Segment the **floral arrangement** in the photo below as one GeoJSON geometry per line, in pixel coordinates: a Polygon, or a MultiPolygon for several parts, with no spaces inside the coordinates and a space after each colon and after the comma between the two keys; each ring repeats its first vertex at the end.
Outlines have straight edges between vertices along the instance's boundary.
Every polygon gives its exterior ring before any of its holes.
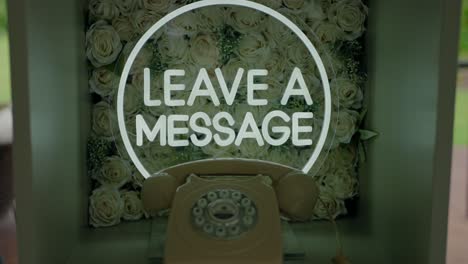
{"type": "MultiPolygon", "coordinates": [[[[142,114],[147,121],[154,120],[165,112],[195,112],[194,109],[163,107],[147,109],[142,105],[143,81],[142,68],[150,67],[152,75],[151,91],[161,92],[163,70],[170,68],[183,68],[188,73],[184,81],[188,85],[194,81],[196,69],[203,67],[211,71],[220,67],[231,84],[238,68],[246,68],[250,65],[261,65],[270,72],[265,81],[271,88],[263,97],[278,101],[280,91],[293,67],[299,65],[305,69],[305,78],[314,97],[314,109],[305,109],[304,101],[297,100],[285,106],[274,106],[288,113],[304,110],[312,110],[316,119],[320,121],[323,116],[323,96],[319,95],[322,88],[318,72],[305,48],[287,28],[274,19],[256,11],[245,8],[213,6],[187,13],[173,20],[155,34],[139,53],[132,67],[126,89],[124,110],[129,131],[134,131],[136,114],[142,114]]],[[[118,130],[115,106],[119,79],[123,64],[137,41],[151,26],[169,12],[194,1],[186,0],[89,0],[89,20],[86,36],[86,54],[89,61],[89,88],[92,100],[92,128],[88,143],[88,173],[92,180],[94,189],[89,204],[90,224],[95,227],[104,227],[118,224],[121,220],[132,221],[147,217],[140,202],[140,193],[144,178],[133,166],[123,147],[118,130]]],[[[323,60],[328,74],[332,93],[333,109],[331,126],[326,149],[317,162],[320,166],[309,174],[318,181],[321,191],[320,200],[315,209],[315,219],[332,219],[347,213],[345,202],[358,195],[358,164],[364,160],[364,148],[363,141],[375,136],[374,132],[360,129],[365,110],[363,89],[366,77],[360,63],[362,52],[361,37],[365,31],[367,8],[360,0],[256,0],[258,2],[274,9],[291,19],[312,40],[323,60]]],[[[146,167],[155,172],[167,167],[192,160],[221,157],[240,157],[267,160],[298,167],[310,156],[311,148],[302,148],[291,145],[271,148],[246,143],[236,147],[220,147],[212,143],[202,148],[188,147],[170,148],[151,143],[137,151],[146,167]]],[[[241,116],[248,111],[259,117],[265,116],[265,109],[240,103],[230,106],[222,106],[222,110],[231,112],[235,116],[241,116]]],[[[215,107],[208,101],[199,101],[196,105],[208,113],[220,112],[220,107],[215,107]]],[[[321,124],[312,132],[312,138],[317,139],[321,124]]],[[[238,98],[246,98],[245,89],[239,89],[238,98]]]]}

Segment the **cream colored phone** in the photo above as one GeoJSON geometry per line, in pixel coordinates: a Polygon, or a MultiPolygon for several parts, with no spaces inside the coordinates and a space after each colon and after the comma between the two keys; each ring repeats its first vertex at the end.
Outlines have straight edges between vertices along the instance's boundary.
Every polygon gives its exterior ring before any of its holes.
{"type": "Polygon", "coordinates": [[[281,236],[280,211],[298,220],[306,214],[311,214],[318,195],[317,187],[311,178],[303,175],[304,180],[294,180],[295,174],[289,168],[274,164],[244,160],[216,160],[199,162],[169,169],[164,173],[146,180],[142,193],[142,198],[145,208],[150,212],[156,212],[163,209],[171,208],[165,244],[164,263],[169,264],[199,263],[208,264],[221,264],[256,263],[281,264],[283,257],[281,236]],[[287,193],[287,185],[294,189],[287,193]],[[292,177],[282,177],[288,174],[292,177]]]}

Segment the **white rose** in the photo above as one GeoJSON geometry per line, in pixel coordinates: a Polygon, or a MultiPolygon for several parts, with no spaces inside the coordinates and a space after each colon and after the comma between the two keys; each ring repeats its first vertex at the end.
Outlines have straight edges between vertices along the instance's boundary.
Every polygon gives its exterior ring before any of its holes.
{"type": "Polygon", "coordinates": [[[143,186],[144,181],[146,180],[144,176],[137,170],[136,169],[132,175],[132,186],[136,189],[141,189],[143,186]]]}
{"type": "MultiPolygon", "coordinates": [[[[136,87],[131,84],[127,84],[125,89],[124,100],[124,112],[127,114],[135,114],[142,107],[143,103],[143,89],[140,89],[136,87]]],[[[115,94],[114,103],[115,105],[117,102],[117,94],[115,94]]]]}
{"type": "Polygon", "coordinates": [[[156,12],[163,13],[167,12],[172,3],[171,2],[173,1],[169,0],[141,0],[144,8],[156,12]]]}
{"type": "MultiPolygon", "coordinates": [[[[309,111],[307,110],[312,108],[309,106],[305,103],[305,100],[303,96],[293,95],[288,99],[286,106],[282,106],[284,112],[289,114],[291,115],[295,113],[296,112],[300,112],[309,111]]],[[[286,85],[285,83],[282,88],[285,89],[286,85]]],[[[315,101],[313,97],[312,96],[313,102],[315,105],[315,101]]],[[[314,114],[314,118],[316,118],[315,115],[315,111],[314,114]]],[[[312,107],[314,106],[313,104],[312,107]]]]}
{"type": "MultiPolygon", "coordinates": [[[[124,143],[122,137],[118,136],[119,137],[116,137],[114,142],[116,147],[117,155],[122,159],[128,161],[132,160],[127,151],[124,143]]],[[[137,147],[136,142],[136,137],[131,135],[129,132],[129,139],[130,143],[133,147],[134,151],[137,156],[137,157],[141,157],[144,155],[143,151],[141,147],[137,147]]],[[[126,123],[126,127],[128,128],[130,124],[126,123]]]]}
{"type": "MultiPolygon", "coordinates": [[[[183,91],[172,93],[177,95],[175,95],[175,97],[180,96],[184,96],[187,98],[191,91],[190,87],[192,87],[199,72],[200,66],[197,65],[193,63],[189,60],[190,61],[186,61],[177,63],[169,64],[168,67],[170,69],[181,69],[185,70],[185,76],[177,79],[177,83],[184,84],[185,84],[187,89],[183,91]]],[[[212,72],[208,72],[209,75],[212,72]]]]}
{"type": "MultiPolygon", "coordinates": [[[[312,135],[311,139],[312,137],[313,142],[318,142],[323,124],[323,117],[319,117],[320,111],[313,111],[314,117],[314,119],[312,119],[312,126],[313,128],[312,135]],[[319,114],[315,114],[318,112],[319,112],[319,114]]],[[[325,149],[329,149],[329,147],[325,142],[325,149]]]]}
{"type": "Polygon", "coordinates": [[[242,36],[239,42],[237,53],[240,59],[244,60],[252,64],[258,65],[257,62],[261,63],[267,60],[270,52],[270,47],[267,42],[263,35],[253,33],[242,36]]]}
{"type": "MultiPolygon", "coordinates": [[[[136,148],[136,119],[137,114],[136,113],[126,117],[125,122],[126,127],[127,129],[127,133],[131,143],[136,148]]],[[[148,126],[148,127],[153,128],[156,123],[157,119],[152,114],[144,112],[138,112],[142,117],[145,121],[148,126]]]]}
{"type": "Polygon", "coordinates": [[[113,95],[118,86],[119,78],[115,73],[106,68],[102,67],[100,68],[94,69],[91,77],[89,83],[91,90],[96,93],[103,97],[109,96],[113,95]]]}
{"type": "MultiPolygon", "coordinates": [[[[127,130],[127,132],[126,130],[130,142],[132,146],[136,146],[136,115],[138,114],[134,114],[125,117],[125,126],[127,130]]],[[[126,157],[128,156],[127,154],[126,157]]]]}
{"type": "MultiPolygon", "coordinates": [[[[163,79],[162,73],[158,74],[152,72],[150,78],[150,99],[157,99],[162,100],[164,96],[163,97],[164,92],[163,79]]],[[[140,90],[141,96],[141,100],[143,100],[143,94],[144,86],[143,82],[144,76],[143,72],[136,72],[132,77],[132,86],[140,90]]],[[[171,108],[163,105],[159,106],[149,107],[145,107],[145,109],[149,109],[149,112],[153,115],[157,117],[163,114],[169,115],[171,108]]]]}
{"type": "Polygon", "coordinates": [[[262,124],[264,116],[269,112],[271,106],[268,105],[264,106],[251,106],[246,103],[242,103],[244,104],[238,104],[236,105],[232,115],[236,123],[232,126],[238,129],[241,126],[247,112],[253,113],[252,114],[259,128],[262,124]]]}
{"type": "Polygon", "coordinates": [[[115,112],[111,106],[107,102],[101,101],[93,106],[92,115],[92,130],[99,136],[106,138],[113,138],[117,128],[116,124],[117,118],[115,112]]]}
{"type": "MultiPolygon", "coordinates": [[[[296,167],[301,168],[305,166],[309,161],[312,156],[314,149],[312,144],[311,146],[309,146],[304,149],[298,148],[298,156],[296,164],[296,167]]],[[[324,149],[319,155],[313,166],[308,173],[308,175],[312,177],[316,177],[318,172],[319,171],[320,171],[323,166],[323,162],[325,158],[326,153],[327,149],[324,148],[324,149]]],[[[318,138],[312,137],[313,144],[317,144],[318,138]]],[[[313,125],[313,129],[317,130],[318,129],[314,126],[313,125]]]]}
{"type": "MultiPolygon", "coordinates": [[[[211,101],[209,101],[208,97],[201,96],[203,97],[197,97],[194,102],[195,103],[191,106],[187,105],[171,108],[172,113],[177,114],[185,114],[190,113],[203,112],[212,117],[222,109],[218,106],[214,106],[211,101]]],[[[182,125],[189,127],[189,121],[185,122],[177,122],[178,126],[184,126],[182,125]]],[[[182,97],[177,97],[180,98],[187,98],[187,96],[180,96],[182,97]]],[[[199,119],[200,124],[204,124],[205,123],[200,120],[199,119]]]]}
{"type": "MultiPolygon", "coordinates": [[[[139,89],[144,89],[144,72],[135,72],[131,77],[131,84],[135,87],[139,89]]],[[[155,74],[152,74],[152,71],[150,74],[150,85],[153,84],[153,80],[157,79],[156,78],[155,74]]]]}
{"type": "Polygon", "coordinates": [[[130,164],[126,161],[116,156],[106,157],[103,162],[99,171],[97,174],[93,176],[100,184],[105,185],[111,185],[118,188],[122,187],[126,182],[130,181],[131,175],[131,171],[130,164]]]}
{"type": "Polygon", "coordinates": [[[117,189],[110,186],[103,186],[99,188],[94,190],[92,194],[89,198],[89,210],[90,224],[94,227],[106,227],[115,225],[120,223],[120,219],[122,215],[123,211],[124,204],[117,189]]]}
{"type": "Polygon", "coordinates": [[[306,1],[304,0],[283,0],[284,5],[288,8],[294,10],[298,10],[302,8],[306,5],[306,1]]]}
{"type": "Polygon", "coordinates": [[[275,50],[269,54],[267,59],[264,64],[265,69],[269,70],[268,71],[268,75],[275,79],[279,82],[281,82],[284,80],[287,61],[288,60],[284,57],[284,53],[279,52],[275,50]]]}
{"type": "MultiPolygon", "coordinates": [[[[322,86],[322,80],[314,73],[316,72],[315,67],[316,66],[314,62],[312,62],[309,67],[306,67],[302,72],[305,82],[308,88],[314,103],[317,106],[323,106],[324,102],[324,94],[322,86]]],[[[327,77],[330,78],[330,76],[327,77]]],[[[323,107],[318,107],[321,108],[323,107]]],[[[322,110],[324,109],[319,109],[322,110]]]]}
{"type": "MultiPolygon", "coordinates": [[[[313,177],[317,177],[324,174],[323,173],[323,172],[327,172],[329,168],[329,163],[326,162],[327,158],[329,154],[326,149],[320,153],[314,165],[308,173],[309,176],[313,177]]],[[[310,159],[314,150],[315,149],[309,148],[307,148],[300,151],[299,158],[300,161],[297,163],[303,165],[307,163],[310,159]]]]}
{"type": "Polygon", "coordinates": [[[144,215],[144,211],[142,203],[137,192],[133,191],[121,191],[121,197],[124,203],[122,218],[125,220],[129,221],[133,221],[141,219],[144,215]]]}
{"type": "MultiPolygon", "coordinates": [[[[327,139],[326,137],[325,143],[325,147],[331,150],[336,149],[340,144],[339,140],[336,138],[334,130],[331,128],[328,132],[327,139]]],[[[336,119],[333,119],[333,116],[332,118],[332,122],[336,122],[336,119]]]]}
{"type": "Polygon", "coordinates": [[[163,35],[158,42],[158,49],[161,54],[163,61],[169,64],[182,63],[186,63],[189,51],[189,46],[188,42],[184,37],[176,36],[171,36],[163,35]]]}
{"type": "MultiPolygon", "coordinates": [[[[271,119],[269,123],[269,129],[272,137],[275,137],[276,134],[274,133],[271,131],[274,126],[278,127],[279,126],[290,126],[290,123],[289,123],[281,118],[280,117],[276,117],[272,119],[271,119]]],[[[297,111],[293,109],[289,110],[291,109],[286,110],[284,107],[283,109],[279,108],[280,109],[273,109],[275,110],[279,110],[284,112],[287,114],[297,112],[302,112],[302,110],[297,111]]],[[[276,105],[276,107],[280,107],[279,102],[279,100],[275,101],[273,101],[274,105],[276,105]]],[[[282,133],[278,133],[277,135],[281,137],[282,133]]]]}
{"type": "Polygon", "coordinates": [[[145,159],[143,159],[143,163],[148,170],[151,174],[155,173],[163,169],[178,163],[178,157],[176,152],[174,148],[169,146],[161,146],[158,139],[150,143],[143,146],[142,149],[144,151],[145,159]]]}
{"type": "Polygon", "coordinates": [[[314,215],[313,219],[331,219],[329,218],[335,219],[337,216],[346,214],[347,212],[345,205],[343,200],[337,198],[333,193],[328,190],[321,190],[324,188],[320,186],[320,190],[321,188],[319,199],[316,204],[314,210],[314,215]]]}
{"type": "Polygon", "coordinates": [[[282,48],[283,47],[285,43],[290,43],[294,41],[299,41],[299,40],[295,34],[285,25],[277,20],[276,18],[272,17],[268,17],[268,22],[267,20],[266,25],[265,36],[268,42],[274,41],[278,47],[278,48],[282,48]]]}
{"type": "Polygon", "coordinates": [[[213,158],[228,158],[235,157],[238,155],[238,151],[237,147],[233,144],[232,144],[228,146],[222,147],[213,142],[206,146],[201,148],[202,152],[208,155],[213,158]]]}
{"type": "Polygon", "coordinates": [[[90,12],[90,16],[94,19],[100,19],[111,20],[119,15],[120,11],[114,0],[90,0],[88,6],[88,8],[90,12]]]}
{"type": "MultiPolygon", "coordinates": [[[[236,98],[234,101],[232,106],[236,106],[236,103],[246,99],[247,91],[247,80],[246,75],[248,70],[254,67],[247,62],[236,57],[229,60],[221,69],[226,83],[228,87],[233,87],[233,84],[239,69],[241,68],[245,70],[240,81],[238,89],[236,94],[236,98]]],[[[218,85],[218,81],[216,79],[216,85],[218,85]]]]}
{"type": "MultiPolygon", "coordinates": [[[[143,72],[143,69],[149,66],[153,58],[153,50],[152,48],[148,43],[141,48],[132,64],[130,71],[130,75],[139,72],[143,72]]],[[[122,54],[126,61],[133,49],[136,44],[136,42],[130,42],[125,45],[125,46],[122,52],[122,54]]]]}
{"type": "MultiPolygon", "coordinates": [[[[171,99],[176,100],[186,100],[188,99],[196,78],[199,70],[197,66],[190,62],[178,64],[169,64],[168,67],[170,69],[183,69],[185,73],[184,77],[179,77],[174,79],[173,83],[185,85],[185,89],[182,91],[175,91],[171,92],[171,99]]],[[[166,114],[164,115],[175,114],[185,114],[189,112],[193,113],[199,111],[207,112],[204,108],[208,102],[208,97],[202,97],[204,96],[195,98],[193,107],[186,104],[183,106],[173,107],[165,106],[159,107],[155,107],[150,110],[153,114],[157,115],[166,114]]],[[[164,89],[163,78],[162,74],[157,81],[158,85],[154,88],[158,90],[153,93],[156,94],[163,94],[164,89]]],[[[180,125],[188,125],[188,121],[186,124],[179,122],[180,125]]],[[[213,85],[217,85],[213,81],[212,79],[213,85]]]]}
{"type": "Polygon", "coordinates": [[[233,7],[227,9],[227,23],[233,27],[233,28],[242,33],[259,32],[262,27],[265,26],[265,23],[267,16],[262,12],[242,7],[233,7]]]}
{"type": "Polygon", "coordinates": [[[89,29],[86,34],[86,53],[88,58],[94,67],[99,67],[113,63],[116,59],[122,49],[122,45],[120,41],[120,37],[113,27],[107,24],[107,22],[100,20],[93,24],[89,29]]]}
{"type": "Polygon", "coordinates": [[[130,19],[130,17],[126,16],[120,16],[112,20],[112,25],[118,34],[121,40],[124,41],[130,41],[135,37],[136,33],[134,29],[133,25],[130,19]]]}
{"type": "Polygon", "coordinates": [[[190,47],[189,56],[194,64],[200,67],[211,69],[216,68],[219,64],[220,58],[221,56],[215,39],[212,35],[204,34],[200,34],[190,40],[190,47]]]}
{"type": "Polygon", "coordinates": [[[311,21],[327,19],[326,18],[325,10],[324,10],[321,4],[322,0],[309,0],[306,4],[305,8],[302,9],[300,15],[303,16],[303,20],[305,20],[306,24],[310,24],[311,21]]]}
{"type": "MultiPolygon", "coordinates": [[[[133,26],[137,34],[143,34],[152,26],[158,21],[162,18],[162,14],[142,9],[136,11],[131,14],[131,21],[133,22],[133,26]]],[[[152,37],[152,38],[156,39],[162,34],[162,30],[158,30],[152,37]]]]}
{"type": "Polygon", "coordinates": [[[254,139],[244,139],[239,147],[240,155],[241,158],[258,159],[262,160],[268,155],[270,146],[267,144],[262,145],[264,146],[259,146],[256,140],[254,139]]]}
{"type": "MultiPolygon", "coordinates": [[[[163,95],[163,74],[161,73],[156,73],[150,70],[150,83],[151,95],[163,95]]],[[[138,89],[143,91],[144,87],[144,71],[140,71],[133,74],[131,84],[138,89]]]]}
{"type": "Polygon", "coordinates": [[[356,152],[351,145],[341,145],[325,154],[319,156],[317,163],[320,167],[318,174],[323,175],[333,174],[337,169],[348,169],[350,170],[354,168],[356,159],[356,152]]]}
{"type": "Polygon", "coordinates": [[[119,9],[121,14],[125,15],[129,15],[132,12],[137,8],[141,8],[141,4],[142,4],[140,0],[114,0],[115,3],[119,9]]]}
{"type": "Polygon", "coordinates": [[[338,26],[343,30],[345,34],[344,38],[348,40],[353,40],[361,36],[365,29],[365,22],[367,14],[367,7],[363,4],[361,0],[342,0],[332,4],[328,10],[328,18],[331,22],[336,24],[338,26]]]}
{"type": "Polygon", "coordinates": [[[175,18],[168,22],[166,29],[167,34],[171,36],[185,36],[183,35],[193,36],[199,31],[200,23],[199,15],[196,13],[189,12],[175,18]]]}
{"type": "MultiPolygon", "coordinates": [[[[330,79],[337,75],[338,75],[342,73],[347,69],[345,67],[343,58],[340,57],[334,49],[325,44],[326,45],[322,45],[318,48],[318,52],[321,58],[328,76],[330,79]]],[[[316,72],[316,77],[320,77],[318,70],[318,67],[315,68],[316,72]]]]}
{"type": "MultiPolygon", "coordinates": [[[[278,147],[271,147],[269,151],[265,158],[273,162],[283,165],[291,166],[291,165],[295,164],[298,158],[298,154],[297,150],[293,147],[289,147],[282,146],[278,147]]],[[[303,165],[305,164],[301,164],[299,165],[303,165]]]]}
{"type": "Polygon", "coordinates": [[[201,28],[205,30],[212,31],[224,25],[226,16],[226,9],[223,7],[210,6],[212,7],[205,7],[200,9],[196,12],[200,27],[201,28]]]}
{"type": "Polygon", "coordinates": [[[319,2],[321,0],[283,0],[285,7],[281,7],[278,11],[287,17],[304,32],[310,31],[310,25],[312,21],[325,19],[326,15],[319,2]]]}
{"type": "Polygon", "coordinates": [[[320,4],[322,9],[325,10],[326,10],[330,9],[331,5],[337,0],[320,0],[320,4]]]}
{"type": "Polygon", "coordinates": [[[336,106],[348,108],[358,109],[362,107],[363,95],[362,91],[358,85],[347,78],[339,77],[331,81],[330,85],[332,89],[332,95],[335,100],[333,101],[336,106]]]}
{"type": "Polygon", "coordinates": [[[310,11],[310,9],[303,8],[301,9],[291,9],[286,7],[282,7],[277,11],[287,17],[290,20],[303,31],[309,30],[309,28],[306,28],[307,25],[304,20],[307,16],[309,11],[310,12],[314,12],[315,11],[310,11]],[[307,12],[305,11],[308,10],[307,12]]]}
{"type": "Polygon", "coordinates": [[[340,143],[346,143],[346,144],[350,143],[352,137],[355,133],[357,131],[358,125],[359,113],[355,111],[343,109],[336,113],[335,114],[337,119],[336,122],[332,121],[331,123],[331,127],[335,134],[335,139],[340,143]]]}
{"type": "Polygon", "coordinates": [[[247,62],[238,58],[239,57],[234,57],[229,60],[221,69],[225,80],[228,87],[232,87],[234,81],[240,68],[244,69],[243,77],[242,77],[237,93],[239,96],[240,94],[245,95],[247,90],[246,91],[245,85],[246,87],[246,80],[245,76],[248,69],[251,69],[251,65],[247,62]]]}
{"type": "Polygon", "coordinates": [[[272,162],[279,164],[287,164],[283,161],[285,161],[285,152],[284,152],[282,147],[272,147],[270,150],[266,159],[272,162]]]}
{"type": "MultiPolygon", "coordinates": [[[[125,87],[124,101],[123,108],[124,106],[124,111],[125,113],[130,115],[134,114],[139,111],[141,107],[143,104],[143,89],[139,89],[131,84],[127,84],[125,87]]],[[[114,102],[114,109],[115,109],[117,102],[117,94],[115,94],[113,102],[114,102]]]]}
{"type": "Polygon", "coordinates": [[[341,39],[343,39],[342,38],[344,34],[343,30],[334,23],[331,23],[327,21],[321,21],[319,20],[314,22],[311,26],[312,31],[314,32],[316,37],[323,43],[333,43],[341,39]]]}
{"type": "Polygon", "coordinates": [[[357,151],[356,146],[352,145],[342,145],[333,152],[336,157],[337,162],[337,166],[350,169],[357,166],[357,151]]]}
{"type": "MultiPolygon", "coordinates": [[[[261,90],[254,92],[254,97],[268,100],[269,105],[270,104],[277,103],[279,104],[282,97],[284,93],[284,89],[285,85],[279,81],[277,77],[276,79],[274,73],[272,76],[268,76],[263,80],[257,82],[262,83],[264,83],[268,85],[268,89],[264,91],[261,90]]],[[[277,118],[273,119],[277,121],[277,118]]]]}
{"type": "Polygon", "coordinates": [[[280,8],[282,5],[282,0],[256,0],[255,2],[262,4],[271,8],[276,9],[280,8]]]}
{"type": "Polygon", "coordinates": [[[295,41],[291,43],[286,51],[287,57],[287,59],[291,68],[297,67],[301,69],[303,69],[307,68],[309,64],[314,64],[313,58],[312,57],[310,53],[303,43],[299,41],[295,41]]]}
{"type": "Polygon", "coordinates": [[[351,174],[351,170],[344,168],[337,168],[333,173],[324,176],[323,181],[333,192],[337,198],[342,199],[348,199],[353,197],[357,194],[358,188],[358,183],[357,179],[355,175],[351,174]]]}

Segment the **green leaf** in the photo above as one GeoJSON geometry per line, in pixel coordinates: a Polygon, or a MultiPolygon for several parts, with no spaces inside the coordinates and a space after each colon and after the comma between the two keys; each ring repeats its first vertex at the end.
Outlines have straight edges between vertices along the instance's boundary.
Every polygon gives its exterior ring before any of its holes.
{"type": "Polygon", "coordinates": [[[366,160],[366,149],[363,141],[359,141],[358,146],[358,154],[359,164],[363,164],[366,160]]]}
{"type": "Polygon", "coordinates": [[[368,111],[367,107],[363,106],[365,107],[361,110],[359,118],[359,123],[362,123],[368,111]]]}
{"type": "Polygon", "coordinates": [[[359,131],[360,135],[360,138],[362,141],[366,141],[379,135],[377,132],[373,131],[360,129],[359,131]]]}

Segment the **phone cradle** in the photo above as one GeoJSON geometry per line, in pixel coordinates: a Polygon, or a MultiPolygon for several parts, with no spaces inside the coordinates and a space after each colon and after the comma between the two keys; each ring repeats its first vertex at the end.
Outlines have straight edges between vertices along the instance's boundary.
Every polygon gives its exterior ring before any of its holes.
{"type": "Polygon", "coordinates": [[[250,263],[281,264],[283,257],[282,248],[280,216],[275,192],[264,176],[236,177],[214,177],[210,179],[201,178],[196,176],[190,176],[186,183],[177,189],[172,205],[167,231],[164,254],[164,263],[169,264],[227,264],[250,263]]]}

